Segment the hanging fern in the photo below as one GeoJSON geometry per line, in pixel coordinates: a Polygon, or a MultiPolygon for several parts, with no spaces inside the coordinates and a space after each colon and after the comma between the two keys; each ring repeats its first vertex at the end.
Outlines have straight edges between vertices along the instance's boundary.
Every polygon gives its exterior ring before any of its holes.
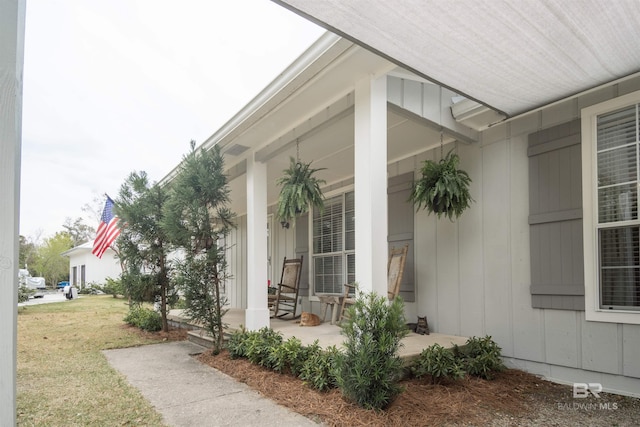
{"type": "Polygon", "coordinates": [[[443,214],[453,221],[454,215],[457,219],[473,200],[470,195],[469,186],[471,179],[466,171],[458,169],[459,157],[452,150],[438,162],[426,160],[421,170],[422,177],[414,182],[410,198],[418,210],[424,207],[430,214],[435,212],[439,219],[443,214]]]}
{"type": "Polygon", "coordinates": [[[320,186],[326,182],[313,176],[318,171],[326,169],[324,168],[314,169],[310,167],[311,163],[305,163],[297,161],[291,156],[289,168],[283,171],[283,176],[277,180],[277,185],[281,187],[278,203],[277,217],[282,221],[288,222],[292,220],[301,213],[307,212],[310,206],[314,206],[322,211],[324,208],[324,198],[320,186]]]}

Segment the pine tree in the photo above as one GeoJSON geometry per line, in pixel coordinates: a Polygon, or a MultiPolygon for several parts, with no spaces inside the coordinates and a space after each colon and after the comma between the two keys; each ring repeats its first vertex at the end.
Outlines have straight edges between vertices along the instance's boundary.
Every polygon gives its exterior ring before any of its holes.
{"type": "Polygon", "coordinates": [[[120,217],[121,233],[118,239],[118,255],[123,266],[122,282],[127,294],[133,302],[139,303],[148,300],[154,300],[156,295],[160,296],[160,311],[162,319],[162,330],[168,332],[167,307],[170,300],[177,298],[174,286],[170,279],[168,256],[171,250],[168,239],[160,225],[163,218],[164,206],[168,202],[169,192],[157,183],[150,184],[146,172],[132,172],[121,187],[118,198],[115,202],[115,212],[120,217]]]}
{"type": "Polygon", "coordinates": [[[184,157],[177,174],[171,183],[171,197],[166,206],[163,226],[174,245],[184,249],[184,260],[177,265],[177,278],[186,299],[186,314],[203,325],[214,341],[213,350],[214,354],[221,350],[223,342],[224,323],[222,319],[226,311],[224,307],[226,302],[221,292],[224,283],[227,278],[225,250],[225,239],[233,226],[234,215],[227,206],[230,200],[227,178],[224,174],[224,160],[217,145],[208,151],[195,149],[195,142],[191,140],[191,152],[184,157]]]}

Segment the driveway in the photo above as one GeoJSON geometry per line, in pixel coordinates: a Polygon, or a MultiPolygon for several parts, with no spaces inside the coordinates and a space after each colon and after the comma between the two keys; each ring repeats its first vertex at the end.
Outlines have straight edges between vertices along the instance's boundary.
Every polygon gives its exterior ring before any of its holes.
{"type": "Polygon", "coordinates": [[[43,304],[49,303],[62,302],[67,301],[63,292],[58,291],[46,290],[48,291],[43,291],[45,295],[41,298],[31,298],[27,301],[22,303],[18,303],[18,306],[25,306],[43,304]]]}

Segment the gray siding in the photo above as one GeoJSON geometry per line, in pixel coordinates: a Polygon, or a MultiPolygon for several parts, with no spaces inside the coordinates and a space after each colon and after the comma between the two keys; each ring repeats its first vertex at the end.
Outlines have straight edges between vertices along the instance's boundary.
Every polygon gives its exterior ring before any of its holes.
{"type": "Polygon", "coordinates": [[[409,200],[414,173],[406,173],[402,175],[390,178],[388,182],[388,245],[390,250],[393,247],[401,247],[408,243],[409,248],[400,290],[400,296],[407,302],[415,302],[414,259],[414,212],[413,205],[409,200]]]}
{"type": "Polygon", "coordinates": [[[543,308],[577,310],[584,310],[583,242],[582,225],[582,207],[580,131],[580,120],[576,120],[537,132],[530,135],[528,152],[529,160],[530,233],[532,282],[530,289],[532,297],[532,308],[543,308]]]}

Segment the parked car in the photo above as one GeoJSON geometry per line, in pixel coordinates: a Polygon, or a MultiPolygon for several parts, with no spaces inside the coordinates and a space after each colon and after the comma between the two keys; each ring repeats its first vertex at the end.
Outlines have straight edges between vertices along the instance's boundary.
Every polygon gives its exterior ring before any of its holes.
{"type": "Polygon", "coordinates": [[[70,284],[69,281],[59,281],[57,285],[57,289],[63,289],[70,284]]]}

